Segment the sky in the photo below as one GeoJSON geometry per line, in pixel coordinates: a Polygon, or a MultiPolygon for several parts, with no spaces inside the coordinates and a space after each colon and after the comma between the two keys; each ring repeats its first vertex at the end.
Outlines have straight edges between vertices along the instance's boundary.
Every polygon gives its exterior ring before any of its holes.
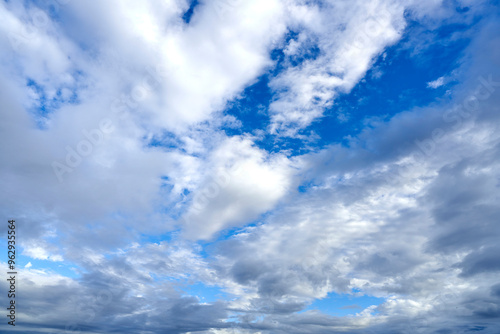
{"type": "MultiPolygon", "coordinates": [[[[0,333],[281,334],[500,333],[500,93],[500,2],[485,0],[131,0],[1,0],[0,5],[0,219],[0,264],[7,273],[7,220],[16,219],[17,265],[16,327],[1,322],[0,333]]],[[[8,282],[1,279],[1,304],[7,306],[8,282]]]]}

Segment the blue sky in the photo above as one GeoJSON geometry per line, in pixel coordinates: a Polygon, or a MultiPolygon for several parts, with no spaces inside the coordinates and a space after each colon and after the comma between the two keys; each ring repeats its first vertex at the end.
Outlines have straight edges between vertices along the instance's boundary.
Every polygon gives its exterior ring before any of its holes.
{"type": "MultiPolygon", "coordinates": [[[[17,219],[17,262],[20,291],[17,330],[24,333],[198,333],[202,334],[361,333],[498,333],[500,326],[499,236],[500,138],[499,134],[500,36],[498,1],[481,0],[367,1],[339,0],[228,0],[110,1],[0,1],[0,76],[2,176],[1,214],[4,220],[17,219]]],[[[0,333],[14,332],[5,322],[0,333]]],[[[0,238],[0,248],[6,249],[6,238],[0,238]]],[[[0,260],[6,268],[5,251],[0,260]]]]}

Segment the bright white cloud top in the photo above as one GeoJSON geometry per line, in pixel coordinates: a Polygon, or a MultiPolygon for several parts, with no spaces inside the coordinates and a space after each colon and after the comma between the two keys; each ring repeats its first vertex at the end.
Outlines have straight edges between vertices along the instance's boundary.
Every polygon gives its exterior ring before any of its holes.
{"type": "MultiPolygon", "coordinates": [[[[1,204],[5,235],[8,218],[18,222],[19,264],[18,332],[26,333],[323,333],[500,333],[500,205],[500,8],[497,1],[476,0],[372,1],[335,0],[91,1],[76,0],[24,1],[0,2],[1,204]]],[[[15,332],[5,322],[0,332],[15,332]]],[[[0,247],[6,249],[6,238],[0,239],[0,247]]],[[[0,288],[8,291],[5,279],[0,288]]]]}

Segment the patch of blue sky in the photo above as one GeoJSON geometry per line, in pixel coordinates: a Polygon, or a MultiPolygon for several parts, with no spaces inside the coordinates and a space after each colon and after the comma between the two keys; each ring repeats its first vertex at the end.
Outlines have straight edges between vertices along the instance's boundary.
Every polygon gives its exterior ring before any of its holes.
{"type": "Polygon", "coordinates": [[[235,227],[226,229],[218,233],[213,239],[209,240],[201,240],[196,243],[199,247],[197,254],[203,259],[209,259],[213,258],[214,254],[220,251],[220,247],[224,245],[224,242],[227,242],[234,238],[237,235],[244,232],[246,229],[254,227],[258,225],[258,222],[253,222],[242,227],[235,227]]]}
{"type": "Polygon", "coordinates": [[[347,136],[353,136],[362,131],[368,118],[387,119],[400,112],[410,110],[415,107],[427,105],[442,97],[446,90],[452,86],[453,82],[434,89],[428,88],[428,83],[449,74],[459,66],[459,62],[463,56],[463,52],[470,42],[468,38],[453,39],[452,35],[459,31],[465,31],[468,27],[464,25],[458,25],[444,26],[433,33],[434,40],[429,40],[425,49],[420,49],[417,53],[413,48],[408,46],[414,36],[412,32],[418,29],[415,23],[408,28],[407,36],[398,44],[387,49],[383,56],[379,57],[361,82],[348,94],[343,94],[338,97],[331,108],[325,112],[325,116],[312,127],[321,139],[319,147],[333,143],[347,143],[347,136]]]}
{"type": "Polygon", "coordinates": [[[197,297],[201,303],[212,303],[218,300],[227,300],[229,296],[220,288],[216,286],[208,286],[201,282],[196,282],[198,283],[188,285],[180,288],[185,295],[197,297]]]}
{"type": "Polygon", "coordinates": [[[259,226],[265,222],[267,218],[273,213],[268,212],[263,214],[262,214],[257,218],[242,226],[233,227],[225,229],[221,231],[217,234],[213,240],[208,241],[200,242],[200,245],[204,248],[210,247],[210,246],[219,242],[231,239],[238,234],[245,233],[247,229],[259,226]]]}
{"type": "Polygon", "coordinates": [[[164,194],[168,194],[171,193],[174,187],[174,183],[170,180],[168,176],[162,176],[161,179],[162,181],[160,187],[160,192],[164,194]]]}
{"type": "Polygon", "coordinates": [[[177,239],[179,234],[179,231],[171,231],[173,232],[169,232],[160,234],[146,234],[144,233],[140,235],[140,243],[143,244],[159,244],[163,242],[165,242],[169,243],[177,239]]]}
{"type": "Polygon", "coordinates": [[[34,259],[28,256],[22,255],[17,255],[17,259],[16,263],[18,268],[24,268],[32,270],[40,270],[50,274],[51,273],[55,273],[67,277],[74,279],[77,279],[81,277],[81,272],[75,264],[68,261],[55,261],[39,259],[34,259]]]}
{"type": "Polygon", "coordinates": [[[238,128],[224,128],[224,129],[228,135],[239,135],[245,133],[254,133],[255,130],[264,130],[269,124],[269,118],[267,112],[267,110],[273,96],[272,92],[268,86],[269,82],[269,75],[265,74],[258,78],[256,82],[245,89],[242,94],[241,98],[235,100],[230,102],[228,107],[225,111],[225,114],[234,116],[235,117],[242,121],[242,127],[238,128]]]}
{"type": "Polygon", "coordinates": [[[32,110],[38,114],[36,115],[44,117],[47,116],[48,112],[47,107],[47,98],[46,93],[42,85],[36,82],[35,80],[28,78],[26,83],[27,87],[31,90],[31,96],[35,103],[35,107],[32,110]]]}
{"type": "Polygon", "coordinates": [[[190,6],[188,10],[183,14],[182,18],[185,23],[188,24],[190,23],[192,16],[196,7],[197,5],[198,7],[199,1],[197,0],[191,0],[190,6]]]}
{"type": "MultiPolygon", "coordinates": [[[[42,270],[48,273],[56,273],[66,277],[75,278],[80,277],[78,265],[66,260],[60,261],[54,261],[47,259],[37,259],[23,254],[24,250],[19,244],[18,239],[15,248],[15,267],[17,270],[26,268],[27,269],[31,269],[42,270]]],[[[3,252],[0,252],[0,261],[7,263],[9,259],[7,251],[3,252]]],[[[8,245],[7,242],[7,238],[3,239],[0,239],[0,249],[7,249],[8,245]]],[[[59,237],[50,238],[51,242],[59,242],[59,237]]]]}
{"type": "Polygon", "coordinates": [[[299,40],[300,32],[291,30],[289,30],[284,38],[284,42],[282,46],[271,51],[271,58],[275,64],[274,68],[271,69],[270,74],[274,76],[278,74],[283,70],[290,67],[296,67],[302,65],[305,61],[314,60],[321,54],[321,51],[315,40],[301,41],[301,47],[292,54],[286,54],[285,49],[291,42],[299,40]]]}
{"type": "Polygon", "coordinates": [[[157,274],[153,272],[149,272],[149,276],[153,279],[154,282],[158,282],[161,281],[161,277],[157,275],[157,274]]]}
{"type": "Polygon", "coordinates": [[[299,185],[297,189],[299,193],[305,193],[310,189],[316,186],[316,184],[314,182],[310,181],[306,181],[306,182],[300,185],[299,185]]]}
{"type": "Polygon", "coordinates": [[[197,243],[200,247],[198,254],[204,259],[208,259],[212,258],[214,253],[220,251],[219,247],[224,244],[224,242],[230,241],[240,234],[245,233],[250,229],[257,227],[262,224],[271,213],[265,213],[258,218],[242,226],[233,227],[225,229],[219,232],[214,238],[210,240],[206,240],[198,241],[197,243]]]}
{"type": "Polygon", "coordinates": [[[470,327],[466,330],[469,332],[477,332],[482,331],[488,328],[486,327],[488,326],[477,325],[476,326],[470,327]]]}
{"type": "Polygon", "coordinates": [[[241,98],[231,102],[225,112],[226,115],[232,115],[242,122],[242,126],[238,128],[234,128],[224,127],[222,128],[228,136],[249,134],[253,135],[257,135],[257,139],[254,141],[256,146],[269,152],[288,152],[290,156],[308,152],[308,147],[304,146],[304,142],[300,139],[292,138],[283,138],[277,137],[268,133],[267,129],[270,124],[268,109],[274,95],[269,86],[269,73],[260,77],[257,82],[245,89],[241,98]]]}
{"type": "MultiPolygon", "coordinates": [[[[78,103],[78,95],[74,87],[69,87],[63,86],[58,88],[55,93],[51,96],[48,94],[46,89],[43,84],[37,82],[31,78],[27,78],[26,85],[30,91],[31,103],[30,111],[35,119],[39,128],[44,129],[45,127],[45,123],[51,113],[60,108],[64,104],[74,104],[78,103]]],[[[76,71],[73,75],[76,81],[81,80],[82,73],[76,71]]]]}
{"type": "MultiPolygon", "coordinates": [[[[149,276],[153,279],[154,282],[169,282],[173,284],[173,286],[179,287],[180,286],[185,286],[185,279],[181,277],[176,276],[160,275],[156,272],[148,272],[149,276]]],[[[178,288],[177,290],[182,291],[183,290],[178,288]]]]}
{"type": "MultiPolygon", "coordinates": [[[[276,64],[272,70],[259,78],[257,82],[245,89],[241,98],[231,102],[224,112],[237,118],[242,122],[242,127],[237,129],[224,128],[228,135],[255,134],[255,130],[262,130],[264,134],[261,139],[256,141],[257,146],[270,152],[287,151],[291,155],[303,154],[333,143],[347,143],[349,136],[355,136],[365,128],[367,119],[372,118],[387,119],[402,111],[410,110],[415,107],[428,105],[437,99],[442,98],[447,89],[453,86],[453,81],[435,89],[428,88],[428,83],[449,74],[459,66],[459,62],[463,56],[463,52],[470,42],[469,38],[456,38],[457,33],[466,31],[471,25],[453,24],[442,26],[429,35],[424,48],[421,44],[418,51],[412,45],[421,33],[421,27],[411,21],[404,38],[397,44],[389,48],[375,62],[364,78],[347,94],[339,94],[330,108],[326,110],[324,116],[316,121],[309,127],[303,130],[303,134],[316,133],[320,139],[313,145],[307,145],[302,140],[294,138],[278,138],[265,132],[269,124],[268,107],[275,97],[269,86],[269,79],[290,66],[297,66],[309,59],[315,59],[320,52],[312,42],[310,53],[302,52],[303,57],[294,59],[285,55],[283,49],[273,50],[272,56],[276,64]]],[[[296,38],[296,33],[290,32],[286,40],[296,38]]]]}
{"type": "Polygon", "coordinates": [[[317,310],[329,315],[336,316],[341,316],[354,315],[373,305],[377,306],[383,303],[385,299],[366,295],[362,296],[358,296],[358,294],[343,294],[329,293],[328,296],[322,299],[317,299],[304,310],[298,313],[313,310],[317,310]]]}
{"type": "Polygon", "coordinates": [[[142,140],[145,146],[148,147],[162,148],[168,151],[173,150],[179,150],[182,152],[186,152],[182,148],[182,142],[173,132],[164,131],[150,138],[145,136],[142,140]]]}
{"type": "Polygon", "coordinates": [[[271,51],[271,58],[275,64],[269,71],[258,78],[256,82],[246,88],[242,93],[240,98],[230,102],[224,113],[235,117],[242,122],[242,127],[238,128],[222,127],[228,136],[247,134],[258,134],[262,136],[255,142],[257,146],[270,152],[281,152],[286,151],[293,155],[304,153],[308,151],[301,139],[289,138],[284,139],[271,135],[266,131],[270,123],[268,111],[269,106],[275,97],[275,93],[269,88],[269,80],[287,68],[299,66],[306,61],[316,59],[320,53],[319,47],[313,41],[309,41],[308,48],[304,48],[296,54],[292,56],[287,56],[284,51],[284,47],[292,40],[296,40],[299,36],[299,32],[289,31],[285,37],[283,46],[275,49],[271,51]]]}
{"type": "Polygon", "coordinates": [[[68,2],[64,0],[27,0],[24,2],[28,5],[32,5],[32,4],[41,9],[45,10],[52,20],[56,20],[56,22],[59,17],[60,19],[59,12],[60,8],[68,2]]]}

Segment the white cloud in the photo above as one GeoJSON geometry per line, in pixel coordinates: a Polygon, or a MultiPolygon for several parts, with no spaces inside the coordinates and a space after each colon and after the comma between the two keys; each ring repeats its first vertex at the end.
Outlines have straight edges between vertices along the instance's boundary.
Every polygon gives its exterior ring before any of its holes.
{"type": "Polygon", "coordinates": [[[433,81],[427,83],[427,87],[435,89],[444,85],[445,83],[445,78],[443,77],[441,77],[433,81]]]}
{"type": "Polygon", "coordinates": [[[292,39],[287,47],[288,53],[299,48],[300,42],[306,50],[315,45],[319,48],[319,55],[314,59],[305,61],[298,66],[289,68],[272,80],[271,87],[278,92],[278,99],[271,104],[270,109],[272,122],[270,132],[286,136],[294,136],[297,132],[308,126],[316,119],[322,116],[324,109],[332,105],[333,100],[338,94],[348,92],[364,75],[373,61],[385,48],[398,40],[405,26],[405,21],[403,17],[404,7],[391,1],[363,2],[358,3],[338,1],[323,4],[321,10],[309,9],[305,6],[297,6],[290,9],[292,23],[304,29],[297,40],[292,39]]]}
{"type": "Polygon", "coordinates": [[[292,162],[282,155],[278,154],[272,155],[254,146],[250,139],[234,137],[223,141],[211,154],[205,166],[204,176],[198,188],[194,190],[192,202],[183,218],[187,235],[191,237],[206,239],[222,229],[247,223],[257,218],[261,214],[273,208],[276,204],[290,189],[293,172],[292,162]]]}
{"type": "Polygon", "coordinates": [[[60,262],[63,261],[63,257],[61,255],[57,254],[51,254],[44,248],[40,246],[33,246],[29,245],[24,247],[23,255],[33,258],[33,259],[48,260],[56,262],[60,262]]]}

